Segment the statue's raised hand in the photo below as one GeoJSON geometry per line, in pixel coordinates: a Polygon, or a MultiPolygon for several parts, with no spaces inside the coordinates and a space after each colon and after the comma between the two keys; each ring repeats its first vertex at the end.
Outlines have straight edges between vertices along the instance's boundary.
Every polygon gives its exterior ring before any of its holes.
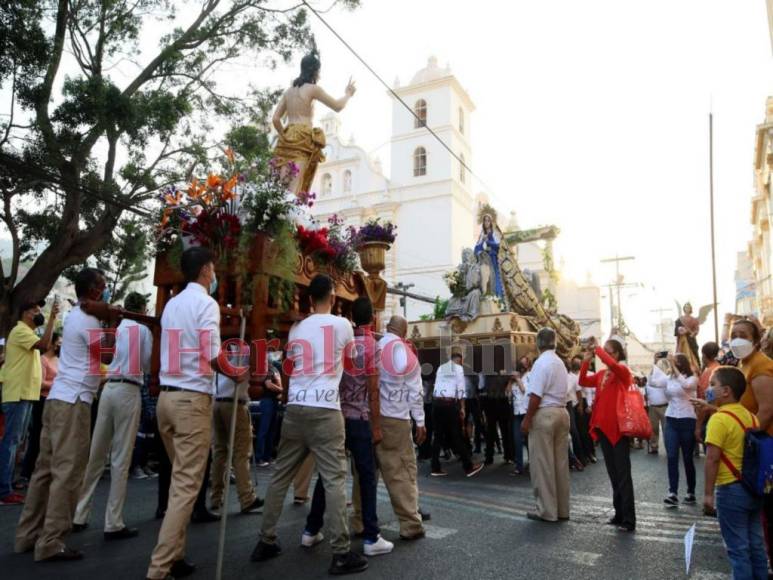
{"type": "Polygon", "coordinates": [[[353,97],[356,92],[356,85],[354,81],[350,77],[349,81],[345,90],[345,92],[348,97],[353,97]]]}

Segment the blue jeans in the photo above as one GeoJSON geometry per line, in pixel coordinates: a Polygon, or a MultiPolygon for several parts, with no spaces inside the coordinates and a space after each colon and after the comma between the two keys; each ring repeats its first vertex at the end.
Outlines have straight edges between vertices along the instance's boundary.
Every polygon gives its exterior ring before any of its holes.
{"type": "MultiPolygon", "coordinates": [[[[376,509],[377,495],[376,467],[370,422],[365,420],[347,419],[345,425],[346,446],[349,450],[359,478],[363,528],[363,536],[366,541],[376,542],[380,533],[376,509]]],[[[326,502],[325,497],[324,483],[320,474],[317,480],[314,491],[310,512],[308,516],[305,530],[307,534],[315,535],[322,529],[326,502]]]]}
{"type": "Polygon", "coordinates": [[[513,418],[512,427],[514,446],[514,456],[515,468],[522,471],[524,468],[523,452],[525,441],[525,437],[521,430],[521,425],[525,415],[514,415],[513,418]]]}
{"type": "Polygon", "coordinates": [[[256,437],[256,448],[255,450],[256,462],[268,462],[272,460],[273,440],[273,431],[272,427],[277,405],[277,401],[272,397],[266,397],[261,399],[260,404],[260,419],[256,437]]]}
{"type": "Polygon", "coordinates": [[[727,548],[728,557],[732,567],[734,580],[767,580],[767,560],[761,521],[762,499],[753,497],[740,482],[716,486],[716,507],[721,533],[727,548]]]}
{"type": "Polygon", "coordinates": [[[0,445],[0,499],[9,495],[13,492],[13,480],[15,468],[16,451],[26,432],[32,407],[32,401],[19,401],[15,402],[2,403],[2,408],[5,419],[5,432],[0,445]]]}
{"type": "Polygon", "coordinates": [[[665,441],[668,463],[669,493],[677,495],[679,484],[679,453],[681,449],[687,482],[687,494],[694,494],[696,485],[696,474],[693,457],[696,443],[695,436],[696,418],[680,418],[666,417],[665,441]]]}

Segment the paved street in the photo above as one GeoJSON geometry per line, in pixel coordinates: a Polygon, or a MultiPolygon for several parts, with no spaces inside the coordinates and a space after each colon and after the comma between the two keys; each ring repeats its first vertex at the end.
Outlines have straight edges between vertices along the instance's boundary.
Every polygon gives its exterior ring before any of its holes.
{"type": "MultiPolygon", "coordinates": [[[[716,521],[701,516],[698,505],[668,512],[660,503],[666,489],[666,457],[647,456],[643,450],[632,452],[639,529],[635,535],[620,534],[604,524],[611,514],[610,492],[602,460],[582,473],[572,473],[572,521],[561,524],[540,524],[525,519],[525,511],[532,506],[528,477],[512,478],[500,457],[477,478],[467,480],[458,464],[445,464],[450,476],[440,480],[428,478],[429,464],[419,464],[422,505],[433,514],[425,540],[413,543],[399,542],[396,522],[383,487],[379,493],[379,514],[383,522],[384,536],[397,544],[392,554],[372,559],[370,568],[362,577],[382,579],[440,578],[477,580],[501,578],[585,578],[597,580],[644,579],[668,580],[685,577],[683,536],[691,524],[698,522],[691,578],[714,579],[730,577],[716,521]]],[[[70,564],[34,564],[30,554],[13,555],[13,532],[21,508],[5,507],[0,512],[0,578],[7,579],[34,578],[38,580],[87,579],[143,579],[160,523],[154,519],[156,480],[130,481],[126,522],[139,528],[141,537],[123,542],[103,543],[101,526],[108,481],[106,477],[100,485],[92,519],[92,528],[72,538],[72,545],[86,552],[85,560],[70,564]]],[[[297,546],[307,508],[287,506],[280,528],[284,554],[273,561],[259,565],[248,561],[256,540],[261,515],[246,516],[235,513],[228,521],[228,546],[225,561],[226,578],[326,578],[330,555],[327,542],[308,552],[297,546]]],[[[194,578],[214,578],[218,524],[202,524],[189,527],[188,556],[200,567],[194,578]]],[[[260,470],[261,497],[268,479],[268,470],[260,470]]],[[[701,480],[703,459],[697,465],[701,480]]],[[[703,487],[699,479],[698,494],[701,498],[703,487]]]]}

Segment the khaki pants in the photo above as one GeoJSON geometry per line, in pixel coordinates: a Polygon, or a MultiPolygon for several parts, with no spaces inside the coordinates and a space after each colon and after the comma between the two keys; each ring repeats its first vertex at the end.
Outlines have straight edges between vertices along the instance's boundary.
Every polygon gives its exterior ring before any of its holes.
{"type": "MultiPolygon", "coordinates": [[[[237,491],[241,508],[243,509],[251,505],[257,498],[250,474],[250,458],[252,438],[252,430],[249,412],[246,404],[240,402],[237,407],[232,464],[235,474],[237,491]]],[[[226,467],[233,403],[228,401],[215,401],[213,411],[213,422],[214,436],[213,455],[211,473],[211,502],[214,508],[222,505],[227,476],[227,471],[226,467]]]]}
{"type": "Polygon", "coordinates": [[[542,407],[534,415],[528,439],[529,453],[530,475],[537,506],[537,515],[546,520],[555,521],[559,518],[568,518],[570,510],[570,492],[568,454],[568,440],[570,428],[570,419],[566,409],[562,407],[542,407]]]}
{"type": "Polygon", "coordinates": [[[314,470],[314,459],[312,455],[308,455],[306,459],[305,459],[293,480],[293,487],[294,497],[298,498],[309,499],[309,494],[310,484],[314,470]]]}
{"type": "MultiPolygon", "coordinates": [[[[418,511],[417,467],[412,436],[411,421],[386,417],[380,417],[383,438],[380,444],[375,447],[377,463],[389,495],[393,510],[399,520],[401,536],[410,537],[424,531],[421,518],[418,511]]],[[[354,521],[358,530],[362,528],[361,522],[354,521]]]]}
{"type": "Polygon", "coordinates": [[[127,480],[140,419],[141,407],[140,386],[131,383],[107,382],[100,398],[91,446],[89,461],[74,519],[74,524],[87,524],[95,491],[104,470],[105,463],[109,453],[110,459],[110,491],[105,516],[104,532],[115,532],[124,528],[123,509],[126,497],[127,480]]]}
{"type": "Polygon", "coordinates": [[[323,482],[325,491],[326,513],[333,554],[342,554],[350,551],[350,541],[346,518],[346,463],[344,418],[340,410],[291,405],[286,408],[282,428],[275,471],[266,494],[260,540],[273,545],[277,540],[277,524],[280,517],[288,488],[308,455],[312,455],[323,482]]]}
{"type": "Polygon", "coordinates": [[[24,552],[34,548],[34,558],[38,561],[51,557],[65,548],[64,540],[71,530],[81,484],[88,459],[91,405],[81,401],[74,403],[48,399],[44,406],[39,455],[16,532],[15,552],[24,552]]]}
{"type": "Polygon", "coordinates": [[[171,480],[167,510],[160,529],[158,541],[152,555],[147,577],[155,579],[165,578],[174,562],[183,558],[185,554],[186,530],[205,472],[211,439],[212,413],[212,397],[206,394],[185,391],[177,392],[162,391],[158,400],[157,411],[159,432],[172,465],[171,480]]]}
{"type": "Polygon", "coordinates": [[[660,405],[656,406],[648,406],[648,414],[653,433],[649,441],[650,449],[653,450],[657,450],[659,445],[659,437],[661,426],[665,434],[665,413],[668,405],[660,405]]]}

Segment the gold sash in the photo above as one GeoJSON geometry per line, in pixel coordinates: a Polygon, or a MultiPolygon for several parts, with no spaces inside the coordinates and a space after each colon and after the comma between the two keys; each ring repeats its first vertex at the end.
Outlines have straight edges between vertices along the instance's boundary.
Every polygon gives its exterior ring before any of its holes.
{"type": "Polygon", "coordinates": [[[321,129],[301,124],[291,124],[286,127],[284,133],[279,135],[274,154],[278,167],[282,167],[292,161],[297,162],[302,169],[297,179],[295,193],[304,192],[309,192],[318,164],[325,161],[323,150],[326,144],[325,134],[321,129]]]}

